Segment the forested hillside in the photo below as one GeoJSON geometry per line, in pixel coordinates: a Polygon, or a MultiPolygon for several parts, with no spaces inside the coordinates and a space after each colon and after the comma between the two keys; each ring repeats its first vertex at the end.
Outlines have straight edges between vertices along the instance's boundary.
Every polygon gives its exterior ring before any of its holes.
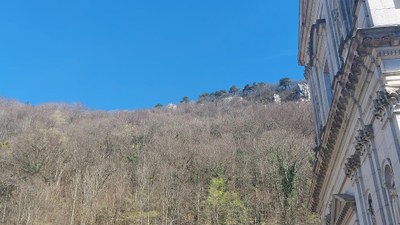
{"type": "Polygon", "coordinates": [[[230,101],[203,101],[196,103],[181,103],[176,109],[158,108],[148,110],[111,112],[87,110],[77,105],[50,104],[35,106],[2,99],[0,105],[0,224],[53,224],[57,225],[90,224],[158,224],[162,225],[197,224],[201,225],[256,224],[316,225],[316,218],[307,211],[307,199],[312,167],[313,126],[311,121],[310,102],[263,103],[234,99],[230,101]]]}

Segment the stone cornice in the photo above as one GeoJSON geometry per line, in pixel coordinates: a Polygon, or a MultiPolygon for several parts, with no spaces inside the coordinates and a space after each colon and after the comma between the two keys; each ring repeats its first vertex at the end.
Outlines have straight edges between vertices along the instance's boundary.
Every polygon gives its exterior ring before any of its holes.
{"type": "MultiPolygon", "coordinates": [[[[356,31],[351,40],[347,59],[338,73],[334,85],[334,95],[328,118],[326,125],[326,130],[322,133],[320,138],[323,143],[318,147],[316,152],[317,160],[314,171],[314,177],[311,190],[312,194],[309,203],[312,211],[316,211],[319,207],[321,203],[320,198],[321,191],[324,184],[328,168],[331,162],[332,155],[337,149],[336,144],[338,136],[343,125],[345,115],[349,109],[349,100],[354,96],[361,74],[371,72],[366,66],[364,62],[370,57],[373,49],[383,47],[400,46],[400,26],[394,26],[390,27],[384,27],[360,29],[356,31]]],[[[354,166],[349,166],[350,170],[354,166]]]]}
{"type": "MultiPolygon", "coordinates": [[[[356,55],[353,55],[352,59],[347,61],[348,62],[345,66],[349,67],[350,73],[342,73],[337,75],[338,79],[334,85],[335,93],[331,108],[329,114],[325,132],[323,132],[321,136],[322,144],[320,148],[322,151],[317,152],[317,165],[315,168],[315,173],[312,190],[312,195],[310,203],[311,210],[316,211],[320,201],[320,194],[331,159],[331,157],[335,147],[339,132],[342,126],[344,120],[344,116],[349,104],[350,97],[354,94],[363,66],[363,59],[356,55]]],[[[354,42],[356,46],[352,46],[356,48],[358,43],[354,42]]]]}
{"type": "Polygon", "coordinates": [[[363,41],[363,46],[369,48],[376,48],[392,46],[399,46],[400,44],[400,28],[399,24],[394,26],[386,27],[381,27],[362,29],[360,30],[359,35],[364,36],[363,41]]]}

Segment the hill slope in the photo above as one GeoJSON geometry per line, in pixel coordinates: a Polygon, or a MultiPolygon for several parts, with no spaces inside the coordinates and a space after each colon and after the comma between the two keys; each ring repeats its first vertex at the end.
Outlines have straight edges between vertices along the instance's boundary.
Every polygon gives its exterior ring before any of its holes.
{"type": "Polygon", "coordinates": [[[206,102],[199,104],[181,104],[175,109],[160,108],[133,112],[117,112],[87,111],[78,106],[64,105],[43,105],[35,107],[1,99],[0,106],[0,213],[0,224],[312,224],[315,220],[306,208],[307,190],[311,168],[313,133],[309,102],[292,102],[266,105],[244,101],[206,102]]]}

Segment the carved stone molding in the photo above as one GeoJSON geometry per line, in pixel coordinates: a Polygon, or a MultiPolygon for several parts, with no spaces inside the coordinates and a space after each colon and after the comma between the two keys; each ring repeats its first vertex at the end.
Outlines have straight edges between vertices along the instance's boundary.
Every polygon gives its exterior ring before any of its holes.
{"type": "Polygon", "coordinates": [[[374,117],[378,120],[383,121],[384,117],[386,116],[390,117],[393,110],[395,106],[399,103],[400,97],[400,90],[398,89],[388,88],[383,91],[379,91],[378,90],[376,99],[373,102],[374,110],[373,108],[373,113],[374,117]]]}
{"type": "Polygon", "coordinates": [[[396,56],[400,55],[400,49],[385,49],[387,50],[382,50],[378,52],[378,56],[382,57],[383,56],[396,56]]]}
{"type": "Polygon", "coordinates": [[[345,173],[347,177],[352,179],[356,171],[361,165],[360,155],[357,153],[356,153],[347,158],[347,162],[345,164],[345,173]]]}

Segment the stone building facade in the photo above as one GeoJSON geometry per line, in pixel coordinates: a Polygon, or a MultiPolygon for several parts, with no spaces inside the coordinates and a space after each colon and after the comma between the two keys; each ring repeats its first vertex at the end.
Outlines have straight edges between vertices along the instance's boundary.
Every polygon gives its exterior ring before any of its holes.
{"type": "Polygon", "coordinates": [[[305,67],[305,76],[309,84],[315,119],[316,141],[316,159],[309,203],[310,209],[321,215],[322,224],[400,225],[400,217],[400,74],[400,0],[300,0],[299,43],[299,63],[305,67]]]}

